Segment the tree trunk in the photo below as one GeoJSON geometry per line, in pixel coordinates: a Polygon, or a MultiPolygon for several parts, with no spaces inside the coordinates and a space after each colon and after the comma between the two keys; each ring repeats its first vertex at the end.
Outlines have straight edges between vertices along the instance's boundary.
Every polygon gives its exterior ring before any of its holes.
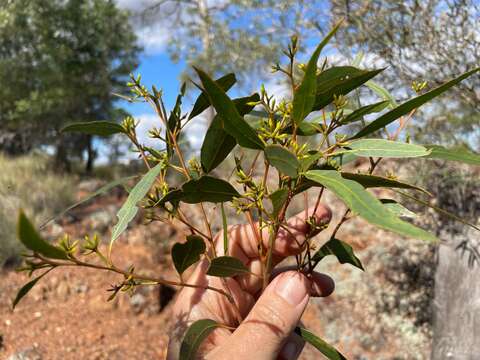
{"type": "Polygon", "coordinates": [[[54,161],[54,165],[55,169],[64,172],[70,172],[71,170],[71,166],[70,162],[68,158],[67,149],[65,144],[65,140],[63,136],[59,134],[57,138],[56,147],[56,149],[54,161]]]}
{"type": "Polygon", "coordinates": [[[455,239],[439,246],[438,263],[435,278],[434,314],[434,337],[432,353],[432,360],[444,360],[448,359],[463,360],[475,360],[480,358],[480,263],[473,255],[478,249],[480,238],[478,232],[470,231],[461,239],[455,239]],[[456,247],[466,240],[476,250],[464,251],[456,247]]]}
{"type": "Polygon", "coordinates": [[[87,143],[87,159],[85,169],[86,174],[91,174],[93,170],[93,166],[96,155],[96,153],[93,147],[93,140],[92,136],[88,136],[87,143]]]}

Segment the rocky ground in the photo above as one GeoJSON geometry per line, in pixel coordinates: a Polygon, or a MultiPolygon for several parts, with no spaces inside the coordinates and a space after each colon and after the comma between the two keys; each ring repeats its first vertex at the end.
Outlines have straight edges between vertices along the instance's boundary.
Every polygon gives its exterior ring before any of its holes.
{"type": "MultiPolygon", "coordinates": [[[[11,360],[89,359],[163,359],[169,332],[171,305],[169,301],[174,294],[174,290],[169,288],[147,287],[140,289],[132,296],[123,293],[111,302],[107,302],[109,286],[119,280],[117,276],[88,269],[69,268],[55,270],[38,284],[13,312],[10,303],[18,288],[28,279],[10,269],[1,269],[0,296],[0,358],[11,360]]],[[[306,326],[342,351],[350,359],[425,359],[429,357],[431,343],[430,314],[430,303],[432,287],[433,251],[429,246],[410,240],[401,239],[367,226],[364,222],[353,220],[345,226],[337,236],[352,245],[367,271],[363,272],[348,265],[341,265],[331,256],[318,268],[334,277],[337,285],[335,293],[330,298],[314,300],[308,307],[303,319],[306,326]]],[[[144,226],[137,224],[117,243],[114,253],[115,262],[126,267],[131,263],[146,273],[160,273],[169,279],[176,275],[166,257],[173,242],[178,240],[178,234],[163,226],[144,226]]],[[[122,201],[123,194],[114,192],[78,209],[49,228],[48,233],[53,236],[65,231],[77,237],[93,232],[108,233],[116,212],[122,201]]],[[[315,350],[308,347],[302,356],[304,360],[322,358],[315,350]]],[[[327,196],[326,201],[340,213],[342,205],[327,196]]],[[[80,188],[89,193],[89,183],[80,188]]]]}

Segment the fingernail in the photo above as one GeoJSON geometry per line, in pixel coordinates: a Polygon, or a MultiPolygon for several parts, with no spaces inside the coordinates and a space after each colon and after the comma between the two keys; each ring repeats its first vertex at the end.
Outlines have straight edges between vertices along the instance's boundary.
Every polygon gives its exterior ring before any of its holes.
{"type": "Polygon", "coordinates": [[[297,343],[292,342],[288,342],[284,347],[281,352],[281,355],[283,359],[297,359],[302,349],[297,343]]]}
{"type": "Polygon", "coordinates": [[[304,276],[297,273],[287,272],[277,277],[277,282],[275,286],[275,290],[277,294],[289,303],[290,305],[295,306],[299,305],[305,298],[308,294],[307,285],[307,280],[304,276]]]}

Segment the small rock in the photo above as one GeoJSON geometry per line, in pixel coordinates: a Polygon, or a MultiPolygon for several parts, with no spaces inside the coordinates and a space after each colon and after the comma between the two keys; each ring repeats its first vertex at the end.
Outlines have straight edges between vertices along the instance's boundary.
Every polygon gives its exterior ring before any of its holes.
{"type": "Polygon", "coordinates": [[[35,318],[40,318],[42,315],[42,313],[40,312],[35,312],[34,315],[35,318]]]}
{"type": "Polygon", "coordinates": [[[85,293],[89,290],[88,285],[84,284],[80,284],[82,283],[78,284],[77,284],[74,289],[75,291],[76,292],[80,294],[81,293],[85,293]]]}
{"type": "Polygon", "coordinates": [[[130,299],[130,304],[134,312],[138,314],[139,313],[142,311],[147,303],[147,300],[145,296],[140,293],[135,293],[130,299]]]}
{"type": "Polygon", "coordinates": [[[11,320],[10,319],[6,319],[5,321],[5,325],[8,326],[12,325],[11,324],[11,320]]]}
{"type": "Polygon", "coordinates": [[[70,293],[70,288],[69,284],[65,281],[61,281],[56,290],[57,296],[58,296],[64,300],[66,300],[68,297],[70,293]]]}
{"type": "Polygon", "coordinates": [[[8,356],[7,360],[42,360],[42,357],[38,350],[33,347],[30,347],[23,350],[13,354],[9,357],[8,356]]]}

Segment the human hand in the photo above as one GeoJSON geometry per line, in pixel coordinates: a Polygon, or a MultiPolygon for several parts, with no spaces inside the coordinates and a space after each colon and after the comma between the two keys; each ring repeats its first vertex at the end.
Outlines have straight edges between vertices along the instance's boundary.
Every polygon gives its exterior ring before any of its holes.
{"type": "MultiPolygon", "coordinates": [[[[200,288],[183,288],[179,294],[174,305],[174,325],[170,340],[167,359],[173,360],[178,358],[181,341],[187,328],[192,322],[202,319],[211,319],[228,327],[215,329],[202,344],[197,356],[202,359],[219,359],[238,360],[297,359],[304,346],[303,340],[293,332],[299,322],[308,302],[310,296],[328,296],[334,291],[334,281],[325,274],[313,273],[308,278],[304,274],[286,269],[274,269],[273,275],[277,274],[262,294],[261,263],[259,257],[256,237],[251,225],[238,225],[228,228],[229,248],[228,254],[241,260],[254,275],[245,275],[222,279],[218,277],[207,276],[208,260],[201,261],[188,280],[188,283],[225,289],[228,287],[236,305],[231,304],[224,295],[200,288]]],[[[273,251],[273,261],[275,266],[288,256],[298,254],[303,250],[302,245],[310,226],[305,221],[314,210],[310,208],[308,213],[303,212],[287,221],[289,231],[280,228],[273,251]]],[[[314,215],[318,224],[327,223],[332,215],[328,208],[319,206],[314,215]]],[[[224,254],[222,233],[214,237],[217,254],[224,254]]],[[[267,246],[268,232],[266,228],[262,237],[267,246]]]]}

